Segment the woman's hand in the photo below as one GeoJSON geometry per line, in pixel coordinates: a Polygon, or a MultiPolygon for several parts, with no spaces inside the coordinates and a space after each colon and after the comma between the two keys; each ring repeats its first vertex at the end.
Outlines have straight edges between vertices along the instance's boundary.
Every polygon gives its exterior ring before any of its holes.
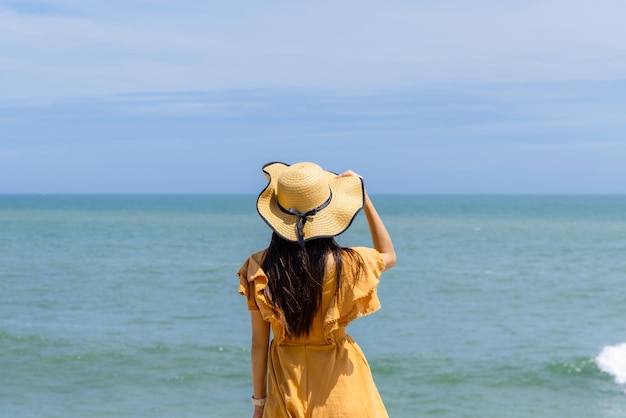
{"type": "Polygon", "coordinates": [[[264,409],[264,406],[254,406],[254,412],[252,418],[262,418],[264,409]]]}
{"type": "Polygon", "coordinates": [[[354,176],[362,178],[363,177],[351,170],[348,170],[343,173],[340,174],[336,177],[345,177],[354,176]]]}

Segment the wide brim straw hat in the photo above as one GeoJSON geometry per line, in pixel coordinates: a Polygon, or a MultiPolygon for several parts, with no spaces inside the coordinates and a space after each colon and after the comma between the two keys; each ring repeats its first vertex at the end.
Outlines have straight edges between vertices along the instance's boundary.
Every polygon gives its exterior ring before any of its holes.
{"type": "Polygon", "coordinates": [[[316,238],[333,237],[342,233],[349,227],[359,211],[364,205],[365,192],[362,179],[357,176],[340,177],[335,173],[322,169],[319,165],[309,162],[302,162],[290,165],[279,162],[275,162],[264,165],[263,172],[268,181],[268,185],[260,194],[257,200],[257,210],[266,223],[280,236],[289,241],[298,242],[304,248],[304,242],[316,238]]]}

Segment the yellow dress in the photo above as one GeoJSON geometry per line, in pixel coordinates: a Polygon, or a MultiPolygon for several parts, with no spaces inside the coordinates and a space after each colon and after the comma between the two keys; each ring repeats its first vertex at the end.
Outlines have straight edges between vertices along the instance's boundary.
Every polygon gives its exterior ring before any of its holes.
{"type": "Polygon", "coordinates": [[[376,418],[388,416],[372,377],[369,365],[360,348],[345,331],[346,326],[355,318],[375,312],[381,307],[376,292],[379,277],[384,268],[384,262],[376,250],[363,247],[353,248],[363,257],[365,268],[363,276],[355,282],[348,265],[343,269],[340,289],[335,294],[336,282],[334,269],[330,269],[325,276],[321,306],[317,313],[308,336],[293,338],[287,337],[281,313],[265,296],[263,292],[267,284],[267,278],[261,267],[266,251],[258,252],[249,257],[238,272],[240,282],[239,293],[247,297],[248,310],[258,310],[266,321],[271,323],[273,336],[268,357],[268,394],[263,416],[274,418],[292,417],[303,418],[376,418]]]}

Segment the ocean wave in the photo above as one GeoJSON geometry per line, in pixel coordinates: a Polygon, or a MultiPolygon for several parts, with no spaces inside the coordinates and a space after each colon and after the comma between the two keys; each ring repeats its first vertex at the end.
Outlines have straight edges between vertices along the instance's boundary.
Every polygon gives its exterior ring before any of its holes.
{"type": "Polygon", "coordinates": [[[593,358],[585,357],[581,357],[565,362],[553,362],[548,365],[547,368],[551,375],[558,376],[582,376],[580,377],[592,376],[598,374],[597,367],[593,358]]]}
{"type": "Polygon", "coordinates": [[[611,375],[617,384],[622,385],[626,385],[626,343],[609,346],[605,346],[595,360],[600,370],[611,375]]]}

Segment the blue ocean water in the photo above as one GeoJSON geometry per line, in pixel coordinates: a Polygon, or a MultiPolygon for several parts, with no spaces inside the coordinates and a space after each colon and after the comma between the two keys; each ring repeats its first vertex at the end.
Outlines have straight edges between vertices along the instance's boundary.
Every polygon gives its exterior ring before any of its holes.
{"type": "MultiPolygon", "coordinates": [[[[237,269],[249,254],[267,246],[270,232],[254,211],[255,196],[0,196],[0,417],[236,417],[251,416],[249,366],[249,319],[244,300],[237,293],[237,269]]],[[[355,321],[348,329],[368,357],[378,387],[391,417],[626,417],[626,285],[626,196],[382,196],[372,197],[392,234],[399,258],[397,266],[383,275],[378,294],[384,307],[378,313],[355,321]]],[[[370,237],[362,214],[339,240],[344,245],[368,245],[370,237]]]]}

